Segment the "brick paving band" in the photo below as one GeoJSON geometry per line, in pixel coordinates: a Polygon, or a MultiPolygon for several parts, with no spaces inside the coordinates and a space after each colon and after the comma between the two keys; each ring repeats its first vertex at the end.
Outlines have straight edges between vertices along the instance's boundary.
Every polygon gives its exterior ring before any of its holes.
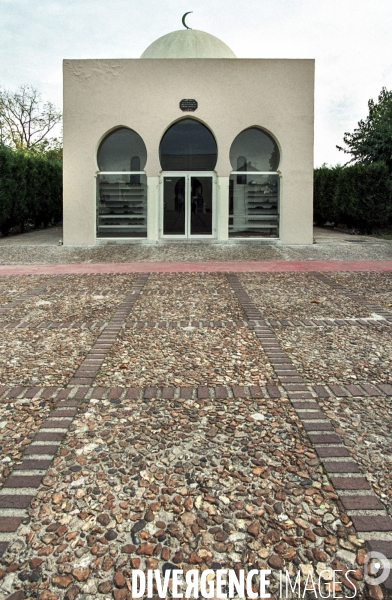
{"type": "Polygon", "coordinates": [[[18,320],[7,323],[5,322],[0,322],[0,330],[23,329],[43,329],[47,330],[58,329],[103,329],[108,325],[107,321],[84,321],[79,322],[75,321],[43,321],[30,323],[24,320],[18,320]]]}
{"type": "MultiPolygon", "coordinates": [[[[366,317],[361,317],[302,319],[295,319],[265,320],[265,323],[271,327],[288,327],[292,328],[299,327],[317,327],[332,326],[341,327],[347,325],[377,329],[390,327],[392,324],[392,316],[384,318],[366,317]]],[[[125,329],[175,329],[187,327],[195,328],[218,327],[227,328],[248,327],[248,321],[215,320],[211,321],[202,320],[176,321],[163,320],[161,321],[139,321],[130,321],[125,323],[125,329]]],[[[108,321],[43,321],[30,323],[24,320],[18,320],[7,323],[5,322],[0,323],[0,329],[8,330],[17,329],[46,329],[50,330],[57,329],[98,329],[102,330],[108,325],[108,321]]]]}
{"type": "MultiPolygon", "coordinates": [[[[286,352],[282,348],[272,329],[266,322],[235,274],[227,274],[227,278],[244,310],[246,315],[282,386],[285,390],[317,453],[340,499],[340,507],[350,518],[359,536],[367,542],[369,550],[378,548],[381,543],[388,556],[392,556],[392,521],[387,512],[384,505],[373,491],[358,464],[354,459],[317,402],[318,398],[313,397],[303,379],[296,369],[286,352]]],[[[390,575],[384,585],[388,590],[392,590],[392,576],[390,575]]]]}
{"type": "MultiPolygon", "coordinates": [[[[231,398],[274,398],[287,397],[287,393],[284,387],[267,384],[263,386],[255,385],[181,386],[160,387],[156,386],[146,387],[126,387],[122,386],[108,387],[101,386],[97,387],[83,385],[64,388],[59,386],[38,387],[12,386],[0,386],[0,400],[25,399],[36,398],[44,400],[55,399],[72,399],[76,397],[106,399],[140,399],[154,397],[158,399],[173,398],[208,398],[212,399],[231,398]]],[[[309,394],[309,398],[359,398],[368,396],[377,397],[392,397],[392,384],[371,384],[363,382],[361,384],[329,385],[302,384],[297,391],[291,385],[290,392],[296,391],[309,394]]]]}
{"type": "Polygon", "coordinates": [[[335,326],[340,327],[349,325],[353,326],[377,329],[383,328],[385,329],[391,326],[392,322],[392,316],[385,318],[365,317],[357,318],[353,317],[341,318],[324,318],[296,320],[283,319],[277,320],[265,320],[265,323],[271,327],[312,327],[335,326]]]}
{"type": "Polygon", "coordinates": [[[35,496],[42,481],[76,413],[81,400],[83,399],[80,394],[76,394],[74,400],[59,400],[55,406],[36,433],[30,444],[26,447],[20,464],[16,466],[13,472],[6,480],[0,492],[0,557],[4,554],[10,542],[15,538],[18,528],[28,517],[27,510],[31,501],[35,496]]]}
{"type": "MultiPolygon", "coordinates": [[[[31,501],[36,494],[41,483],[51,463],[77,412],[77,408],[84,398],[106,355],[109,351],[123,324],[133,307],[135,302],[147,281],[149,275],[145,274],[139,277],[114,313],[107,326],[98,338],[85,359],[78,368],[69,384],[76,387],[71,399],[63,399],[70,395],[72,388],[68,390],[54,387],[44,388],[40,396],[44,398],[57,393],[59,400],[49,415],[43,422],[37,431],[31,443],[25,448],[21,464],[17,466],[5,482],[0,492],[0,557],[4,554],[10,541],[15,537],[18,528],[28,516],[27,509],[31,501]]],[[[18,397],[24,390],[21,386],[17,386],[8,391],[8,398],[18,397]]],[[[30,392],[23,397],[33,397],[39,388],[26,388],[30,392]]],[[[42,291],[47,286],[41,286],[29,292],[29,298],[38,290],[42,291]]],[[[17,302],[26,300],[26,294],[19,298],[17,302]]],[[[0,394],[4,391],[0,387],[0,394]]]]}

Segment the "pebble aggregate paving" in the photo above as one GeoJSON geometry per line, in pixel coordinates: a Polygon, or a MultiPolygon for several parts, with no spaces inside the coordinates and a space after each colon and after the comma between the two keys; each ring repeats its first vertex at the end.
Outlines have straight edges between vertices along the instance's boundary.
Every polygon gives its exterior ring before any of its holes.
{"type": "Polygon", "coordinates": [[[217,328],[194,328],[187,326],[175,329],[150,329],[138,331],[127,330],[121,334],[104,362],[96,380],[97,385],[102,386],[120,385],[128,387],[151,386],[211,386],[223,384],[256,385],[275,384],[277,380],[273,373],[272,368],[263,351],[258,346],[254,333],[245,327],[235,329],[217,328]]]}
{"type": "Polygon", "coordinates": [[[266,319],[338,318],[353,317],[370,317],[369,310],[357,303],[334,291],[327,285],[315,280],[312,275],[299,273],[249,274],[244,273],[239,276],[240,281],[258,308],[266,319]]]}
{"type": "MultiPolygon", "coordinates": [[[[169,562],[186,570],[193,568],[204,569],[216,564],[224,568],[240,565],[245,568],[287,568],[293,575],[295,566],[315,564],[317,569],[347,553],[354,562],[363,545],[356,536],[349,518],[338,510],[337,499],[287,398],[277,402],[227,399],[213,405],[208,400],[175,399],[164,404],[152,397],[145,403],[126,401],[114,404],[109,401],[90,400],[80,411],[29,512],[31,522],[21,529],[18,541],[10,549],[8,560],[17,560],[20,565],[24,590],[32,596],[37,589],[48,589],[55,593],[76,583],[84,595],[110,595],[117,589],[126,590],[131,568],[161,568],[169,562]],[[40,577],[32,577],[34,565],[40,577]]],[[[363,577],[358,567],[355,573],[358,581],[363,577]]],[[[10,582],[16,576],[12,573],[5,578],[10,582]]],[[[278,591],[275,580],[270,590],[278,591]]]]}
{"type": "MultiPolygon", "coordinates": [[[[356,598],[387,599],[388,591],[378,586],[365,586],[363,568],[368,543],[384,544],[392,559],[392,530],[385,508],[392,514],[391,476],[392,372],[391,326],[385,321],[375,325],[303,326],[255,325],[247,296],[236,292],[224,273],[151,274],[145,283],[135,275],[76,275],[53,278],[53,285],[0,315],[0,323],[23,322],[16,327],[0,330],[0,567],[0,600],[124,600],[132,598],[131,569],[227,569],[271,569],[270,597],[279,598],[279,571],[300,572],[303,583],[312,572],[324,594],[333,588],[337,597],[349,598],[357,586],[356,598]],[[321,385],[335,384],[336,394],[317,397],[316,388],[321,385]],[[380,384],[376,398],[353,385],[380,384]],[[339,396],[339,384],[351,385],[345,395],[339,396]],[[331,581],[332,569],[341,570],[334,585],[331,581]],[[115,314],[126,297],[135,299],[115,314]],[[9,508],[8,497],[22,508],[9,508]],[[82,326],[88,322],[100,322],[100,326],[82,326]]],[[[308,274],[238,274],[238,279],[264,320],[370,317],[369,308],[308,274]]],[[[329,278],[357,294],[373,288],[372,304],[382,294],[389,295],[390,274],[333,274],[329,278]]],[[[233,248],[185,248],[182,256],[205,259],[234,256],[233,248]]],[[[46,282],[48,278],[22,276],[12,280],[18,296],[46,282]]],[[[119,247],[89,249],[88,260],[121,260],[119,247]]],[[[149,261],[159,249],[127,247],[125,254],[149,261]]],[[[168,260],[179,251],[169,246],[160,249],[162,260],[168,260]]],[[[0,278],[0,297],[7,295],[6,277],[0,278]]],[[[239,247],[235,255],[249,258],[249,248],[239,247]]],[[[267,250],[261,245],[254,258],[258,260],[267,250]]],[[[281,258],[286,250],[268,248],[281,258]]]]}
{"type": "Polygon", "coordinates": [[[138,304],[130,316],[131,320],[148,321],[156,321],[159,314],[159,320],[217,320],[221,319],[232,320],[238,320],[243,319],[243,312],[240,306],[235,301],[233,292],[227,284],[227,280],[223,274],[187,273],[183,274],[151,275],[138,304]]]}
{"type": "Polygon", "coordinates": [[[46,321],[65,322],[74,321],[77,313],[78,320],[82,322],[94,320],[106,321],[121,301],[134,280],[135,275],[118,275],[118,285],[114,291],[110,275],[86,275],[82,276],[64,275],[38,296],[31,297],[2,317],[3,322],[21,321],[25,324],[41,323],[46,321]]]}
{"type": "Polygon", "coordinates": [[[100,330],[96,330],[96,336],[90,330],[69,330],[65,329],[45,330],[14,329],[11,336],[9,331],[6,336],[1,336],[0,343],[0,384],[21,385],[25,386],[40,385],[66,385],[73,374],[86,355],[100,330]]]}
{"type": "Polygon", "coordinates": [[[341,273],[334,273],[331,278],[337,283],[344,285],[349,281],[350,286],[356,289],[357,293],[362,296],[368,301],[379,305],[392,312],[392,274],[389,272],[382,273],[376,272],[373,273],[366,272],[362,273],[349,274],[341,273]]]}
{"type": "Polygon", "coordinates": [[[14,276],[1,277],[0,281],[0,301],[2,305],[8,302],[12,302],[16,297],[25,292],[50,281],[53,277],[45,275],[18,275],[14,276]]]}
{"type": "Polygon", "coordinates": [[[338,328],[325,326],[321,329],[301,327],[293,328],[276,328],[276,334],[282,345],[301,374],[309,381],[317,381],[317,383],[354,383],[364,381],[392,384],[392,345],[391,328],[375,327],[371,329],[359,326],[344,325],[338,328]]]}

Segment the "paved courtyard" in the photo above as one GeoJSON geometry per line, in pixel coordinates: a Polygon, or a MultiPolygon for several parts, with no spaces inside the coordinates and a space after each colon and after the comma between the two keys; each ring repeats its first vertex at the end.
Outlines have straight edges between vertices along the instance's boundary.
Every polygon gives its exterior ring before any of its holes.
{"type": "MultiPolygon", "coordinates": [[[[320,231],[318,245],[302,248],[237,244],[233,247],[168,245],[161,248],[117,245],[90,249],[70,249],[47,244],[0,243],[0,522],[0,600],[132,599],[131,577],[132,569],[184,570],[271,569],[270,597],[280,598],[280,571],[294,579],[299,570],[303,582],[314,580],[324,597],[389,598],[392,592],[392,576],[380,586],[364,584],[365,555],[371,550],[392,558],[392,244],[367,238],[356,244],[320,231]],[[332,570],[339,572],[333,584],[332,570]]],[[[305,597],[316,598],[309,589],[305,597]]]]}

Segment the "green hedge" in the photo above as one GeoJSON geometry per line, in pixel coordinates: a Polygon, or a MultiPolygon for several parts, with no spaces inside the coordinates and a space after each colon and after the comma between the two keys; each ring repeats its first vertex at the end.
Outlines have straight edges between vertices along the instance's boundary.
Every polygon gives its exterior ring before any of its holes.
{"type": "Polygon", "coordinates": [[[345,225],[350,228],[356,228],[365,233],[371,233],[375,228],[386,227],[392,224],[391,178],[387,166],[383,163],[374,163],[370,164],[359,164],[343,167],[338,166],[333,168],[322,167],[314,170],[314,219],[317,225],[322,225],[328,222],[345,225]]]}
{"type": "MultiPolygon", "coordinates": [[[[392,182],[387,166],[383,163],[374,163],[331,168],[323,167],[314,170],[314,221],[319,225],[331,222],[370,233],[373,229],[392,226],[392,182]]],[[[29,154],[0,145],[0,232],[6,236],[12,227],[19,226],[22,232],[27,223],[32,223],[34,227],[47,226],[62,219],[62,163],[58,161],[51,161],[41,155],[29,154]]]]}
{"type": "Polygon", "coordinates": [[[11,228],[18,226],[22,232],[28,222],[37,228],[41,226],[47,226],[62,219],[62,163],[58,161],[50,161],[42,155],[29,154],[0,145],[0,231],[3,235],[7,235],[11,228]]]}

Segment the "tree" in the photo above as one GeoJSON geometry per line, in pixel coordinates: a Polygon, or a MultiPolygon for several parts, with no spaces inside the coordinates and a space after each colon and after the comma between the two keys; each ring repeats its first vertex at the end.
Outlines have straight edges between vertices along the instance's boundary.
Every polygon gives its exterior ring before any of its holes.
{"type": "Polygon", "coordinates": [[[34,87],[27,85],[21,85],[15,93],[0,89],[0,143],[18,149],[43,153],[54,151],[58,153],[61,143],[60,139],[48,137],[49,132],[61,121],[62,115],[51,102],[42,103],[41,96],[34,87]]]}
{"type": "Polygon", "coordinates": [[[383,162],[387,165],[390,172],[392,172],[392,92],[383,87],[377,101],[371,100],[368,101],[369,114],[365,120],[360,120],[357,127],[353,133],[345,133],[343,138],[346,147],[337,146],[337,148],[347,154],[351,154],[353,158],[348,162],[354,162],[354,161],[366,163],[383,162]]]}

